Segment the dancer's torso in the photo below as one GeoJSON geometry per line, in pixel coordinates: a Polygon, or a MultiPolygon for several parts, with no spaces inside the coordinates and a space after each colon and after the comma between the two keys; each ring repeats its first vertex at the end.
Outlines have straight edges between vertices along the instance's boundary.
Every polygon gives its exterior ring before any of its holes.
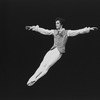
{"type": "Polygon", "coordinates": [[[56,47],[57,47],[60,53],[65,53],[65,47],[67,40],[68,36],[67,35],[67,30],[64,29],[60,32],[59,32],[56,30],[54,30],[54,35],[53,33],[54,37],[54,43],[51,49],[55,48],[56,47]]]}

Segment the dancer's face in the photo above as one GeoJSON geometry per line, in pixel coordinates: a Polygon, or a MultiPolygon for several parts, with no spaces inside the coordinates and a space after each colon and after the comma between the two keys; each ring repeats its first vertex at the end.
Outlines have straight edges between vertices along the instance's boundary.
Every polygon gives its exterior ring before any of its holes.
{"type": "Polygon", "coordinates": [[[59,20],[57,20],[56,23],[56,29],[60,29],[62,26],[59,20]]]}

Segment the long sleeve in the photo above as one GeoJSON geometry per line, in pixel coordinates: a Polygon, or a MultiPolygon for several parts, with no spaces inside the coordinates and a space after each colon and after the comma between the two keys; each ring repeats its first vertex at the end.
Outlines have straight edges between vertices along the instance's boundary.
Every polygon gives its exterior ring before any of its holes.
{"type": "Polygon", "coordinates": [[[42,34],[46,35],[50,35],[54,34],[54,30],[50,30],[42,28],[37,25],[36,26],[33,30],[34,30],[42,34]]]}
{"type": "Polygon", "coordinates": [[[89,33],[88,32],[90,31],[89,28],[85,27],[86,28],[75,30],[68,30],[67,35],[70,36],[75,36],[79,34],[89,33]]]}

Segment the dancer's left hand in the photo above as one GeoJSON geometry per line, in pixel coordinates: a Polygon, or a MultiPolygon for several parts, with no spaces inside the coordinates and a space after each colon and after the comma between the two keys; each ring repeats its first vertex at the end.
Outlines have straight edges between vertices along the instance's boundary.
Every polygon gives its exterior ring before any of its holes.
{"type": "Polygon", "coordinates": [[[98,28],[96,27],[88,27],[89,30],[98,30],[98,28]]]}

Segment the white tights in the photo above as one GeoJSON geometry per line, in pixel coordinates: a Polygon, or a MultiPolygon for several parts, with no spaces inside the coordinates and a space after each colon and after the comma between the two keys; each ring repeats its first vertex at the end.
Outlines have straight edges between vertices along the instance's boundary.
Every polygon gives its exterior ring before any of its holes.
{"type": "Polygon", "coordinates": [[[42,62],[41,63],[39,67],[29,80],[27,83],[28,86],[32,86],[35,82],[46,74],[51,66],[52,66],[60,59],[62,55],[58,50],[56,47],[55,49],[51,50],[48,51],[44,57],[42,62]]]}

